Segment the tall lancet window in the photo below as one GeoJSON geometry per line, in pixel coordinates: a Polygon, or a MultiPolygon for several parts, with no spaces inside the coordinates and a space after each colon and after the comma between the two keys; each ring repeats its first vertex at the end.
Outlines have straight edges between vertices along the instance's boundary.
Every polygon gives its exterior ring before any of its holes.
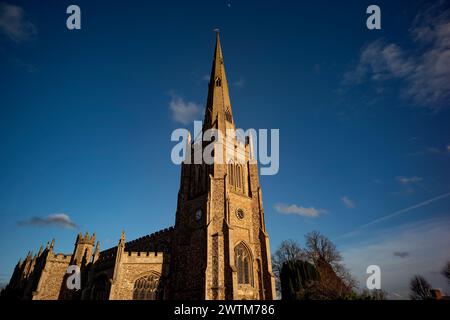
{"type": "Polygon", "coordinates": [[[220,77],[217,77],[215,80],[215,84],[217,87],[221,87],[221,81],[220,77]]]}
{"type": "Polygon", "coordinates": [[[240,165],[237,165],[236,168],[236,186],[239,188],[241,188],[241,169],[240,165]]]}
{"type": "Polygon", "coordinates": [[[238,284],[244,284],[253,285],[252,259],[250,251],[245,244],[241,242],[235,248],[235,260],[238,278],[238,284]]]}
{"type": "Polygon", "coordinates": [[[234,164],[230,163],[228,165],[228,181],[230,185],[234,185],[235,184],[234,169],[234,164]]]}

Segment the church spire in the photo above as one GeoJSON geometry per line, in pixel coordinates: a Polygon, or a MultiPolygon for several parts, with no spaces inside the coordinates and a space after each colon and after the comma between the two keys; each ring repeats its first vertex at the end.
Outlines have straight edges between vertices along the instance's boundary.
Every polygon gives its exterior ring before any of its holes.
{"type": "Polygon", "coordinates": [[[215,28],[216,36],[216,42],[209,84],[207,103],[205,109],[204,130],[214,127],[221,130],[225,130],[228,128],[234,128],[234,123],[232,115],[228,84],[225,71],[224,62],[220,40],[219,30],[215,28]]]}

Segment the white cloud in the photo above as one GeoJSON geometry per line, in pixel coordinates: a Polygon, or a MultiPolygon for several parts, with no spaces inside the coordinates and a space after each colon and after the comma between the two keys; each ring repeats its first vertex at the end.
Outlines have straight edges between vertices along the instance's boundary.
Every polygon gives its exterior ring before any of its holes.
{"type": "Polygon", "coordinates": [[[413,41],[418,45],[417,49],[409,51],[403,49],[395,43],[389,43],[381,39],[376,40],[363,48],[357,66],[352,70],[344,75],[344,85],[355,85],[367,80],[379,83],[391,79],[399,79],[403,84],[400,95],[410,100],[416,105],[426,107],[436,112],[448,106],[450,99],[450,9],[443,6],[444,1],[439,1],[417,15],[410,30],[410,35],[413,41]]]}
{"type": "Polygon", "coordinates": [[[423,178],[421,177],[416,176],[410,177],[409,177],[400,176],[396,177],[397,182],[398,182],[403,185],[413,184],[419,182],[423,180],[423,178]]]}
{"type": "Polygon", "coordinates": [[[341,199],[341,200],[346,207],[349,208],[355,208],[355,204],[354,201],[353,201],[346,196],[343,196],[341,199]]]}
{"type": "Polygon", "coordinates": [[[199,104],[192,102],[186,102],[180,97],[172,93],[171,96],[171,100],[169,104],[169,107],[171,111],[173,120],[182,124],[186,125],[197,119],[199,115],[202,108],[199,104]]]}
{"type": "Polygon", "coordinates": [[[305,217],[314,218],[318,217],[322,214],[327,212],[323,209],[317,209],[313,207],[309,207],[309,208],[298,206],[294,204],[290,205],[282,204],[276,204],[274,207],[277,212],[285,214],[293,214],[305,217]]]}
{"type": "Polygon", "coordinates": [[[75,228],[77,225],[70,218],[67,214],[63,213],[58,213],[56,214],[52,214],[45,217],[33,217],[29,219],[17,222],[19,226],[26,226],[30,225],[35,226],[56,226],[66,228],[75,228]]]}
{"type": "Polygon", "coordinates": [[[447,146],[447,151],[450,152],[450,144],[448,145],[447,146]]]}
{"type": "Polygon", "coordinates": [[[348,246],[341,251],[346,265],[358,280],[361,288],[365,287],[367,277],[366,270],[367,266],[374,264],[381,268],[381,283],[382,289],[388,291],[392,299],[408,299],[409,290],[408,288],[411,277],[416,274],[420,274],[426,277],[433,287],[446,289],[446,279],[440,275],[439,271],[450,258],[450,253],[448,249],[450,245],[450,219],[441,219],[437,218],[403,225],[393,228],[378,230],[375,235],[364,241],[354,241],[355,245],[348,246]]]}
{"type": "Polygon", "coordinates": [[[6,34],[9,38],[15,42],[21,42],[29,39],[37,33],[37,29],[34,24],[27,20],[26,21],[26,16],[24,11],[21,7],[5,3],[0,3],[0,32],[6,34]]]}

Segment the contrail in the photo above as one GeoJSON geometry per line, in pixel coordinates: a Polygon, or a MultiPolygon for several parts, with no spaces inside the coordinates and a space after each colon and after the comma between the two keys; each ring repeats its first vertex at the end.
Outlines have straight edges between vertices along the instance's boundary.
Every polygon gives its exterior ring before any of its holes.
{"type": "Polygon", "coordinates": [[[358,227],[354,230],[350,232],[346,233],[335,238],[336,239],[337,239],[350,236],[357,233],[359,230],[375,224],[389,219],[409,211],[422,207],[439,200],[450,196],[450,192],[449,192],[430,199],[409,207],[399,210],[385,216],[376,219],[366,224],[362,225],[358,227]]]}

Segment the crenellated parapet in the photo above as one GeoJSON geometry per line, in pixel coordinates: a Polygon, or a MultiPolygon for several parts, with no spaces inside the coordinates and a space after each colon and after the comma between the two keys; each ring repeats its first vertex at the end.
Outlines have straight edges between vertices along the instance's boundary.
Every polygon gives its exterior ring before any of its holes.
{"type": "Polygon", "coordinates": [[[87,231],[84,236],[83,236],[81,232],[77,235],[76,244],[88,244],[93,245],[95,241],[96,237],[95,231],[91,237],[87,231]]]}
{"type": "Polygon", "coordinates": [[[155,251],[170,252],[170,244],[172,240],[174,231],[174,227],[170,227],[164,229],[145,236],[125,243],[125,251],[148,251],[150,252],[155,251]]]}
{"type": "Polygon", "coordinates": [[[166,258],[167,258],[165,253],[163,252],[125,252],[125,255],[122,256],[122,263],[137,263],[162,264],[166,258]]]}
{"type": "Polygon", "coordinates": [[[72,255],[71,254],[55,253],[50,253],[47,258],[47,261],[65,263],[69,263],[72,257],[72,255]]]}
{"type": "Polygon", "coordinates": [[[23,299],[57,299],[62,278],[71,259],[71,255],[60,253],[55,253],[54,250],[55,241],[54,238],[51,242],[47,242],[46,246],[41,245],[37,253],[33,254],[30,250],[24,260],[20,259],[15,268],[13,274],[4,294],[11,297],[15,297],[19,296],[23,299]]]}

